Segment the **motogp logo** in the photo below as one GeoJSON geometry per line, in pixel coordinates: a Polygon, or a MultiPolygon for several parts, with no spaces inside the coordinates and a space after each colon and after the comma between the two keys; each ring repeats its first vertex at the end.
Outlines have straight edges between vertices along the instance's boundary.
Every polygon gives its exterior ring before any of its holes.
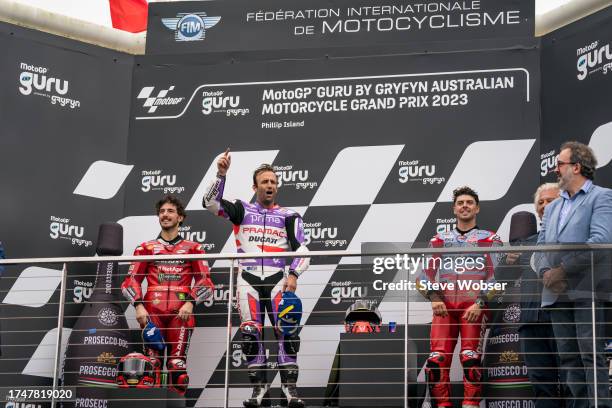
{"type": "Polygon", "coordinates": [[[221,19],[221,17],[208,17],[205,12],[197,12],[195,13],[179,13],[175,18],[162,18],[161,20],[164,26],[169,29],[175,31],[175,41],[201,41],[205,39],[206,30],[211,28],[217,24],[221,19]]]}

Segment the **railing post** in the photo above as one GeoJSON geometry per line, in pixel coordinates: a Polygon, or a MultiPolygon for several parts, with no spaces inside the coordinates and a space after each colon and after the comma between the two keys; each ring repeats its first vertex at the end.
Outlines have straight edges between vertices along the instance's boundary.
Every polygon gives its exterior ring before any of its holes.
{"type": "Polygon", "coordinates": [[[234,292],[233,287],[233,279],[234,273],[235,259],[231,259],[231,265],[229,275],[229,294],[227,310],[227,327],[226,350],[225,370],[224,391],[224,407],[227,408],[229,407],[229,364],[231,352],[232,328],[232,317],[233,295],[234,292]]]}
{"type": "Polygon", "coordinates": [[[594,382],[593,386],[594,390],[594,406],[598,407],[598,386],[599,381],[598,377],[597,360],[596,346],[597,342],[596,321],[596,309],[595,311],[596,303],[595,295],[594,272],[594,254],[591,249],[591,282],[592,304],[592,311],[591,315],[592,319],[592,348],[593,360],[594,382]]]}
{"type": "MultiPolygon", "coordinates": [[[[408,408],[408,398],[409,400],[408,391],[408,376],[409,372],[408,367],[408,331],[409,323],[408,325],[409,313],[409,290],[405,289],[406,296],[404,310],[405,315],[404,336],[404,408],[408,408]]],[[[409,279],[410,275],[406,269],[407,279],[409,279]]]]}
{"type": "Polygon", "coordinates": [[[51,408],[55,408],[56,404],[55,396],[58,384],[58,380],[60,369],[62,339],[63,324],[65,307],[65,294],[67,278],[67,267],[65,262],[62,268],[62,274],[60,290],[60,294],[58,315],[57,326],[56,347],[54,359],[54,368],[51,405],[51,408]]]}

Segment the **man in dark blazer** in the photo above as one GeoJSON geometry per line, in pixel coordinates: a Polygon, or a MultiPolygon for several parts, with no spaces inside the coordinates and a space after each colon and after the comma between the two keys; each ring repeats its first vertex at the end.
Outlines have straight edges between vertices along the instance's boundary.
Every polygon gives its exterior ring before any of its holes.
{"type": "MultiPolygon", "coordinates": [[[[542,294],[542,306],[549,308],[562,370],[575,407],[611,407],[609,399],[609,383],[604,350],[604,315],[603,302],[608,299],[611,270],[609,253],[601,251],[559,251],[542,254],[539,258],[538,270],[544,286],[542,294]]],[[[597,163],[593,151],[586,145],[576,142],[566,142],[561,147],[556,167],[561,196],[546,207],[538,240],[538,244],[608,244],[612,243],[612,190],[592,184],[597,163]]]]}
{"type": "MultiPolygon", "coordinates": [[[[548,308],[541,308],[541,301],[542,283],[533,267],[537,254],[529,252],[507,254],[506,265],[518,265],[518,271],[511,270],[516,268],[507,268],[512,280],[521,279],[521,308],[519,332],[521,349],[535,397],[535,408],[564,408],[564,402],[561,398],[561,390],[560,381],[564,382],[560,375],[558,354],[548,308]]],[[[534,195],[534,204],[539,220],[542,220],[545,207],[559,197],[560,191],[557,183],[545,183],[538,187],[534,195]]],[[[520,225],[526,231],[535,231],[533,235],[514,241],[511,232],[510,241],[512,245],[535,245],[538,239],[536,220],[529,212],[527,217],[520,213],[514,215],[512,221],[516,218],[531,225],[520,225]]]]}

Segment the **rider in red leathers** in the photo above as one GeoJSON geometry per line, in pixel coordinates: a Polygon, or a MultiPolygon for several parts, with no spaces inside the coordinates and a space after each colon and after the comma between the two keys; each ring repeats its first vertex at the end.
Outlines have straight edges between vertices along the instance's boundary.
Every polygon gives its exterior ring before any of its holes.
{"type": "MultiPolygon", "coordinates": [[[[425,369],[431,397],[436,407],[451,407],[449,372],[458,335],[461,335],[460,359],[464,372],[464,396],[461,408],[479,408],[482,393],[481,376],[481,361],[482,347],[488,316],[486,308],[487,301],[493,295],[493,291],[481,288],[480,283],[491,284],[495,282],[494,269],[498,262],[498,254],[479,254],[459,253],[432,257],[428,259],[422,274],[417,278],[417,288],[432,302],[433,317],[431,329],[431,353],[427,361],[425,369]],[[435,286],[435,284],[444,285],[444,289],[435,286]]],[[[499,237],[490,231],[477,229],[476,219],[479,209],[478,195],[470,187],[460,187],[453,192],[454,199],[453,210],[457,220],[457,226],[453,231],[437,234],[430,242],[430,247],[436,248],[451,247],[489,247],[502,245],[499,237]]]]}
{"type": "MultiPolygon", "coordinates": [[[[195,325],[193,313],[194,301],[197,305],[212,295],[214,286],[209,276],[209,269],[206,260],[189,261],[185,260],[169,260],[150,262],[135,262],[131,264],[129,271],[122,285],[122,293],[136,307],[136,318],[143,329],[149,320],[159,328],[167,346],[167,367],[169,374],[169,387],[180,394],[185,394],[189,380],[186,368],[186,356],[191,334],[195,325]],[[141,283],[147,278],[147,291],[143,298],[141,283]]],[[[155,255],[204,254],[201,244],[183,239],[178,233],[178,228],[185,217],[185,211],[181,202],[173,196],[167,196],[158,202],[156,206],[162,231],[157,239],[143,243],[136,248],[134,255],[138,256],[155,255]]],[[[162,353],[145,345],[145,353],[151,358],[159,370],[164,357],[162,353]]]]}

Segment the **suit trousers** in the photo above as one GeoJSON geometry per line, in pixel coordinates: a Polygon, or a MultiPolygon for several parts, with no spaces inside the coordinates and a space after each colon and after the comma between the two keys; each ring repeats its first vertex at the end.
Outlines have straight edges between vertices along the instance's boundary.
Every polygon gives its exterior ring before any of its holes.
{"type": "Polygon", "coordinates": [[[609,385],[608,370],[604,350],[605,345],[604,328],[604,316],[603,303],[596,301],[594,316],[591,300],[577,301],[557,302],[548,308],[553,326],[560,363],[560,369],[564,371],[564,377],[572,399],[569,406],[573,408],[598,408],[603,407],[612,408],[609,396],[609,385]],[[593,337],[595,333],[595,354],[593,348],[593,337]],[[595,402],[595,394],[597,390],[598,403],[595,402]],[[593,315],[596,323],[593,324],[593,315]]]}

